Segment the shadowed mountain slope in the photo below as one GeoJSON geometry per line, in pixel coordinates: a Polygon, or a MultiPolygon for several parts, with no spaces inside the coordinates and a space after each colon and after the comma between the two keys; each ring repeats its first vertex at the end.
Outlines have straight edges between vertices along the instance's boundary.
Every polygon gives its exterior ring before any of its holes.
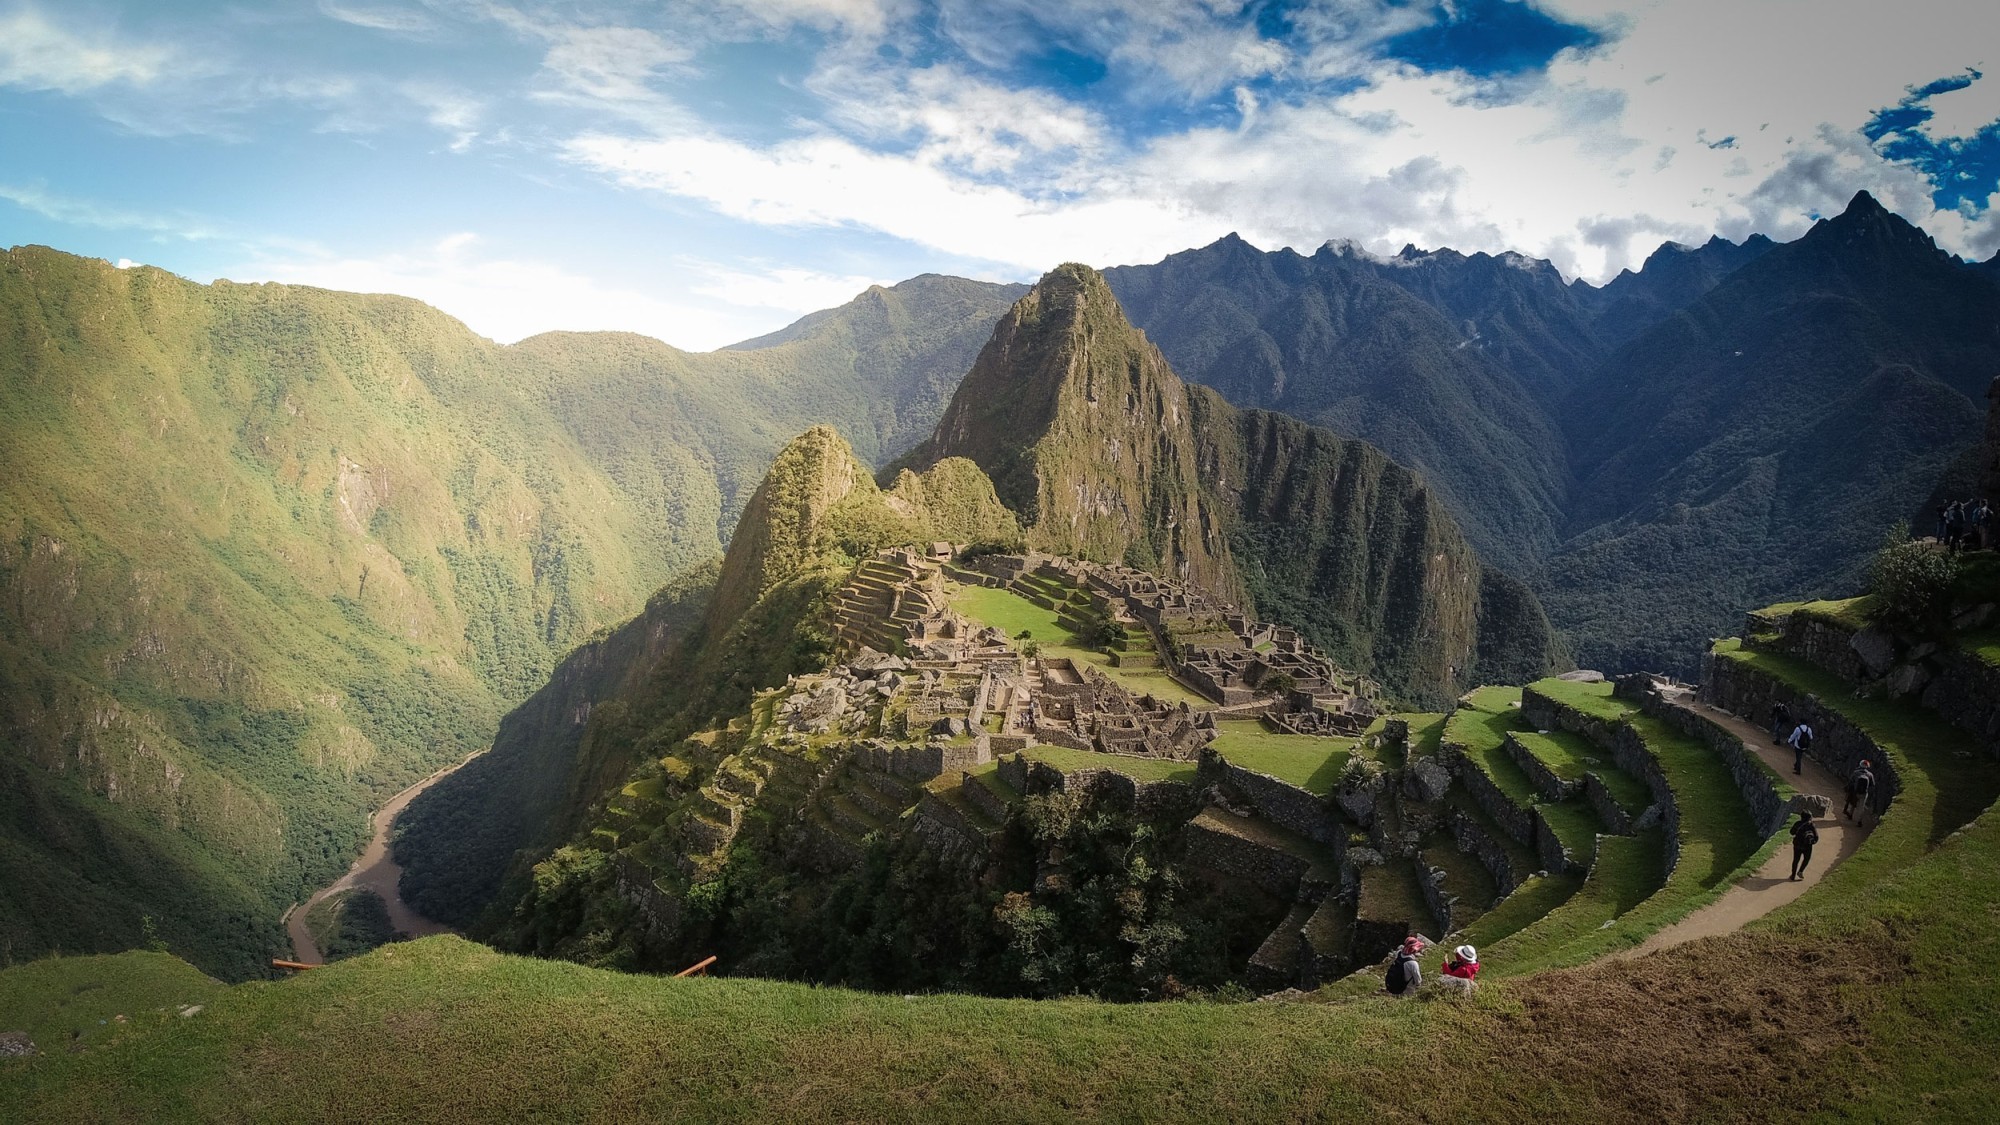
{"type": "Polygon", "coordinates": [[[2000,293],[1863,192],[1842,215],[1739,269],[1708,295],[1623,346],[1562,410],[1577,480],[1569,515],[1569,540],[1547,563],[1537,586],[1586,662],[1685,669],[1684,653],[1727,625],[1731,606],[1795,597],[1853,584],[1886,526],[1908,514],[1979,435],[1986,387],[2000,367],[2000,293]]]}

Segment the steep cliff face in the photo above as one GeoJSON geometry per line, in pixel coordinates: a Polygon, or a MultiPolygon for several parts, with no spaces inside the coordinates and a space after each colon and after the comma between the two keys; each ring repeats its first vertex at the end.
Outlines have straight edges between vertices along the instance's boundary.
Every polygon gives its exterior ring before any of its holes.
{"type": "Polygon", "coordinates": [[[1478,673],[1517,677],[1538,675],[1563,657],[1533,596],[1503,575],[1489,573],[1424,481],[1373,447],[1274,413],[1234,408],[1214,391],[1184,384],[1140,332],[1130,326],[1102,278],[1084,266],[1066,265],[1048,274],[1003,320],[929,441],[910,455],[913,465],[948,455],[967,457],[991,473],[1002,497],[1022,511],[1030,544],[1054,552],[1130,564],[1189,580],[1303,630],[1345,664],[1366,672],[1405,698],[1440,701],[1473,684],[1478,673]]]}
{"type": "Polygon", "coordinates": [[[986,470],[1003,500],[1021,515],[1031,546],[1054,553],[1108,562],[1124,561],[1231,594],[1240,589],[1215,510],[1199,485],[1194,457],[1197,445],[1185,387],[1154,346],[1128,324],[1100,274],[1072,263],[1051,272],[1003,318],[955,395],[931,440],[912,453],[912,463],[929,464],[949,455],[967,458],[986,470]]]}

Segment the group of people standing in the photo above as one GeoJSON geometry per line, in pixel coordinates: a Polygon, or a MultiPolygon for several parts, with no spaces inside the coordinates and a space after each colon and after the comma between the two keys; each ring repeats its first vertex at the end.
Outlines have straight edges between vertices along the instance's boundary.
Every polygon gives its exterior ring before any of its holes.
{"type": "Polygon", "coordinates": [[[1949,501],[1935,508],[1937,540],[1951,550],[1968,549],[1983,549],[1993,545],[1994,512],[1985,498],[1949,501]]]}

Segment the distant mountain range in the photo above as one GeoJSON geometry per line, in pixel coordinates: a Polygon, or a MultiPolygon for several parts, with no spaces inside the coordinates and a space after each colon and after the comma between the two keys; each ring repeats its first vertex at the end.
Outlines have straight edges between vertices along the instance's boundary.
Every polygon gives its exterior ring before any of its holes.
{"type": "MultiPolygon", "coordinates": [[[[1563,644],[1587,666],[1674,670],[1742,606],[1848,588],[1884,526],[1914,511],[1976,440],[1986,381],[2000,372],[2000,259],[1964,265],[1865,195],[1798,241],[1668,247],[1604,287],[1564,282],[1549,265],[1515,255],[1258,251],[1234,238],[1104,277],[1143,339],[1107,322],[1096,380],[1126,379],[1149,396],[1124,424],[1008,428],[970,401],[939,429],[960,382],[1024,288],[924,275],[723,351],[693,356],[639,335],[557,333],[499,348],[419,302],[276,285],[202,285],[28,246],[0,254],[0,957],[127,948],[153,931],[215,974],[247,975],[278,945],[283,908],[345,866],[378,800],[493,735],[589,759],[587,715],[635,665],[701,627],[724,542],[781,445],[813,424],[830,424],[872,470],[938,435],[921,460],[954,451],[979,462],[1037,537],[1062,538],[1047,512],[1076,515],[1076,548],[1198,575],[1308,629],[1339,657],[1419,696],[1544,659],[1563,644]],[[1463,586],[1450,605],[1396,599],[1424,549],[1463,586]],[[1443,638],[1412,649],[1403,625],[1374,617],[1389,607],[1449,622],[1443,638]],[[1104,491],[1083,505],[1035,479],[1065,472],[1104,491]],[[553,723],[531,735],[501,715],[530,697],[553,723]]],[[[515,825],[573,801],[585,775],[567,767],[517,779],[515,825]]]]}
{"type": "Polygon", "coordinates": [[[1177,370],[1241,405],[1279,410],[1373,444],[1423,473],[1484,556],[1526,578],[1582,664],[1691,673],[1688,654],[1729,626],[1736,606],[1851,589],[1885,528],[1916,509],[1952,462],[1975,444],[1987,381],[2000,373],[2000,298],[1995,261],[1970,266],[1938,250],[1930,238],[1861,192],[1843,215],[1822,221],[1796,243],[1713,240],[1698,248],[1667,246],[1603,287],[1564,282],[1548,263],[1511,255],[1404,252],[1386,260],[1332,243],[1312,255],[1257,251],[1233,236],[1153,265],[1106,270],[1112,289],[1177,370]]]}

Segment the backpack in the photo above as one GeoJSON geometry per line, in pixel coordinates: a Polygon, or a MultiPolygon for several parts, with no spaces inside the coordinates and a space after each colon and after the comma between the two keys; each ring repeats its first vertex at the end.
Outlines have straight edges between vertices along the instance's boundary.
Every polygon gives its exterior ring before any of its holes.
{"type": "Polygon", "coordinates": [[[1813,734],[1809,727],[1802,726],[1795,732],[1797,748],[1803,751],[1810,749],[1813,741],[1813,734]]]}
{"type": "Polygon", "coordinates": [[[1850,781],[1849,789],[1851,793],[1860,796],[1865,796],[1871,792],[1874,781],[1873,772],[1863,769],[1857,772],[1850,781]]]}
{"type": "Polygon", "coordinates": [[[1795,843],[1810,848],[1818,842],[1819,834],[1816,826],[1811,823],[1807,823],[1793,833],[1795,843]]]}
{"type": "Polygon", "coordinates": [[[1408,981],[1405,965],[1408,958],[1401,952],[1392,960],[1386,975],[1384,983],[1386,990],[1393,995],[1402,995],[1407,989],[1408,981]]]}

